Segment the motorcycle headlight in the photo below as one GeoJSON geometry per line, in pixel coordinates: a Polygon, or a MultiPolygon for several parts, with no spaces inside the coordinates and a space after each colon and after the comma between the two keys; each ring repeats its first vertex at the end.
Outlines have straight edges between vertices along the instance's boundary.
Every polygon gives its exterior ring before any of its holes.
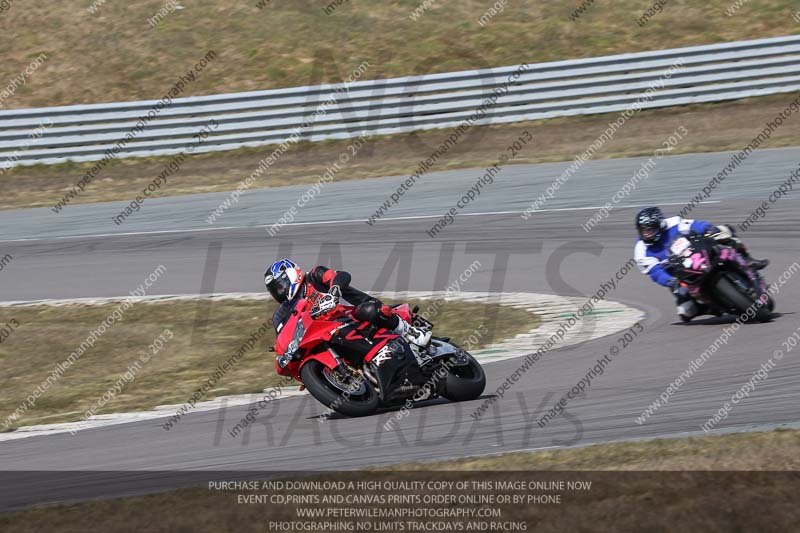
{"type": "Polygon", "coordinates": [[[299,344],[297,340],[296,339],[291,341],[287,348],[286,354],[290,357],[294,356],[299,346],[299,344]]]}
{"type": "Polygon", "coordinates": [[[294,335],[292,340],[287,347],[285,354],[289,359],[295,358],[294,357],[299,348],[299,346],[305,333],[305,328],[301,320],[297,325],[295,330],[294,335]]]}

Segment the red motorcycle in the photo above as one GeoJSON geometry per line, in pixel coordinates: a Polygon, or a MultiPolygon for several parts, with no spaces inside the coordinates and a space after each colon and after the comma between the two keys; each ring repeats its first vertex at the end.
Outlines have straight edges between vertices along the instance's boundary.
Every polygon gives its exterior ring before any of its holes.
{"type": "Polygon", "coordinates": [[[712,237],[705,235],[689,235],[678,239],[672,243],[667,260],[667,267],[689,291],[693,299],[706,307],[708,311],[718,315],[728,313],[767,323],[772,319],[775,303],[768,291],[768,285],[758,272],[752,269],[744,258],[733,247],[721,244],[712,237]]]}
{"type": "MultiPolygon", "coordinates": [[[[306,387],[314,398],[332,410],[348,416],[364,416],[372,414],[379,408],[441,396],[452,401],[466,401],[478,398],[484,391],[486,380],[482,367],[470,354],[444,337],[432,337],[431,342],[424,348],[411,344],[399,334],[356,319],[354,306],[338,305],[336,309],[323,314],[311,299],[299,298],[283,324],[275,324],[278,331],[275,347],[277,373],[283,376],[292,376],[306,387]]],[[[430,331],[434,325],[417,314],[418,308],[410,310],[408,304],[391,307],[394,313],[415,326],[430,331]]]]}

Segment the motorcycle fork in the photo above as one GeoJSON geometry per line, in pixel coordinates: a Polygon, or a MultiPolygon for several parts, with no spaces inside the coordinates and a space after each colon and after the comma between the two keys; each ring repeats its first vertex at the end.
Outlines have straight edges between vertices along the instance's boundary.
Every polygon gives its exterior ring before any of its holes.
{"type": "Polygon", "coordinates": [[[328,349],[332,355],[337,364],[333,371],[338,373],[342,379],[354,379],[362,381],[366,377],[373,385],[378,393],[380,393],[380,388],[375,377],[368,371],[366,363],[363,365],[360,376],[355,376],[350,371],[350,367],[357,373],[357,369],[346,362],[342,358],[334,348],[329,345],[328,349]]]}
{"type": "Polygon", "coordinates": [[[332,346],[328,346],[328,351],[329,351],[338,365],[334,369],[342,378],[349,377],[349,372],[347,366],[343,361],[336,350],[332,346]]]}

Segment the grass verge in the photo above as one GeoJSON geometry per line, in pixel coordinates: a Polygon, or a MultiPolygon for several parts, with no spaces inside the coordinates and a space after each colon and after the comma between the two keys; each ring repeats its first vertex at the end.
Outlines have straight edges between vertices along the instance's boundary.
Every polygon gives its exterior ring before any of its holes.
{"type": "MultiPolygon", "coordinates": [[[[777,471],[800,467],[800,431],[779,431],[735,434],[722,436],[599,445],[548,452],[524,453],[421,465],[403,465],[381,473],[360,474],[351,472],[327,475],[326,480],[428,480],[511,481],[578,480],[592,485],[588,490],[577,492],[563,491],[560,504],[494,505],[478,504],[477,508],[502,510],[502,522],[527,523],[526,531],[673,531],[679,526],[691,531],[793,531],[799,514],[796,505],[797,475],[777,471]],[[600,472],[596,470],[646,470],[642,472],[600,472]],[[710,472],[706,470],[739,470],[735,472],[710,472]],[[556,470],[562,473],[546,474],[542,470],[556,470]]],[[[94,501],[0,514],[0,527],[6,526],[17,532],[42,531],[81,532],[89,519],[97,531],[141,531],[156,532],[179,531],[286,531],[268,526],[270,521],[295,521],[309,523],[312,519],[297,519],[297,507],[379,508],[383,505],[360,505],[244,504],[236,498],[247,491],[185,489],[154,495],[94,501]]],[[[416,529],[390,529],[394,531],[499,531],[524,529],[490,528],[468,528],[466,519],[430,519],[429,524],[464,522],[462,528],[416,529]]],[[[558,491],[514,491],[515,493],[548,495],[558,491]]],[[[346,490],[347,495],[388,491],[346,490]]],[[[282,491],[258,490],[255,494],[286,493],[282,491]]],[[[387,492],[409,494],[416,491],[400,490],[387,492]]],[[[472,491],[444,491],[463,495],[472,491]]],[[[413,507],[442,508],[436,505],[421,505],[413,507]]],[[[291,494],[305,494],[294,489],[291,494]]],[[[329,520],[340,523],[345,519],[329,520]]]]}
{"type": "MultiPolygon", "coordinates": [[[[135,304],[82,355],[10,427],[78,420],[111,389],[114,397],[97,410],[97,414],[141,410],[167,404],[181,404],[259,329],[260,325],[272,317],[274,306],[273,302],[229,299],[135,304]],[[168,328],[172,335],[162,337],[163,349],[149,347],[168,328]],[[134,368],[142,353],[150,355],[150,360],[134,368]]],[[[0,308],[0,324],[15,322],[19,325],[0,346],[0,425],[49,376],[57,364],[64,362],[113,311],[117,304],[95,306],[47,306],[0,308]]],[[[502,340],[536,327],[536,318],[524,310],[490,304],[452,301],[442,305],[433,321],[437,332],[451,336],[457,342],[470,336],[488,313],[498,312],[492,338],[502,340]]],[[[210,390],[204,399],[225,395],[256,393],[281,381],[274,369],[274,357],[266,350],[274,344],[274,329],[270,328],[210,390]]],[[[419,301],[424,310],[430,302],[419,301]]]]}
{"type": "Polygon", "coordinates": [[[714,436],[693,437],[677,439],[664,439],[596,445],[553,451],[544,450],[531,453],[517,453],[420,465],[409,465],[403,468],[407,470],[494,471],[735,471],[777,471],[800,470],[800,430],[777,430],[766,432],[753,432],[714,436]]]}
{"type": "MultiPolygon", "coordinates": [[[[672,154],[732,150],[742,150],[796,95],[786,94],[714,104],[703,104],[643,111],[635,115],[594,155],[594,160],[653,154],[680,127],[689,132],[672,150],[672,154]]],[[[525,130],[534,138],[511,163],[536,163],[571,160],[594,143],[618,114],[604,114],[474,128],[438,161],[432,171],[485,167],[494,163],[525,130]]],[[[258,167],[261,160],[273,152],[274,147],[267,146],[219,153],[188,156],[181,167],[156,194],[166,196],[235,190],[258,167]]],[[[443,129],[373,138],[336,174],[336,181],[409,174],[444,141],[448,133],[443,129]]],[[[0,209],[52,206],[72,187],[94,163],[70,163],[51,166],[16,167],[2,178],[8,185],[0,202],[0,209]]],[[[257,188],[314,183],[347,150],[350,140],[295,144],[268,170],[255,179],[251,188],[257,188]]],[[[133,200],[172,159],[168,157],[116,160],[106,167],[74,203],[88,203],[116,200],[133,200]]],[[[783,124],[761,148],[796,146],[800,137],[800,118],[792,116],[783,124]]],[[[592,179],[579,173],[573,180],[592,179]]]]}
{"type": "Polygon", "coordinates": [[[574,21],[569,17],[582,1],[552,2],[526,0],[498,3],[502,11],[481,24],[480,19],[494,4],[481,0],[448,1],[396,0],[389,2],[346,1],[330,11],[331,0],[262,1],[198,0],[188,3],[160,0],[141,0],[133,3],[75,0],[27,5],[11,0],[0,15],[0,32],[15,37],[0,44],[2,86],[19,75],[37,54],[46,53],[47,61],[3,103],[10,108],[157,98],[210,49],[219,56],[187,89],[187,96],[253,90],[342,81],[364,60],[372,65],[364,77],[369,79],[547,61],[794,34],[799,27],[792,17],[798,6],[784,0],[757,0],[742,2],[734,17],[727,13],[732,0],[671,0],[643,27],[635,22],[654,3],[631,0],[596,2],[574,21]]]}

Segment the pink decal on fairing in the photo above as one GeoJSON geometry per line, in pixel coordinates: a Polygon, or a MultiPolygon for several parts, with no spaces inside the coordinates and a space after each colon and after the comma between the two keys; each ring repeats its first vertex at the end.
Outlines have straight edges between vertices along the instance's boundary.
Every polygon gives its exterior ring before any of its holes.
{"type": "Polygon", "coordinates": [[[696,253],[691,256],[692,264],[692,269],[696,271],[700,269],[706,262],[706,259],[702,253],[696,253]]]}

